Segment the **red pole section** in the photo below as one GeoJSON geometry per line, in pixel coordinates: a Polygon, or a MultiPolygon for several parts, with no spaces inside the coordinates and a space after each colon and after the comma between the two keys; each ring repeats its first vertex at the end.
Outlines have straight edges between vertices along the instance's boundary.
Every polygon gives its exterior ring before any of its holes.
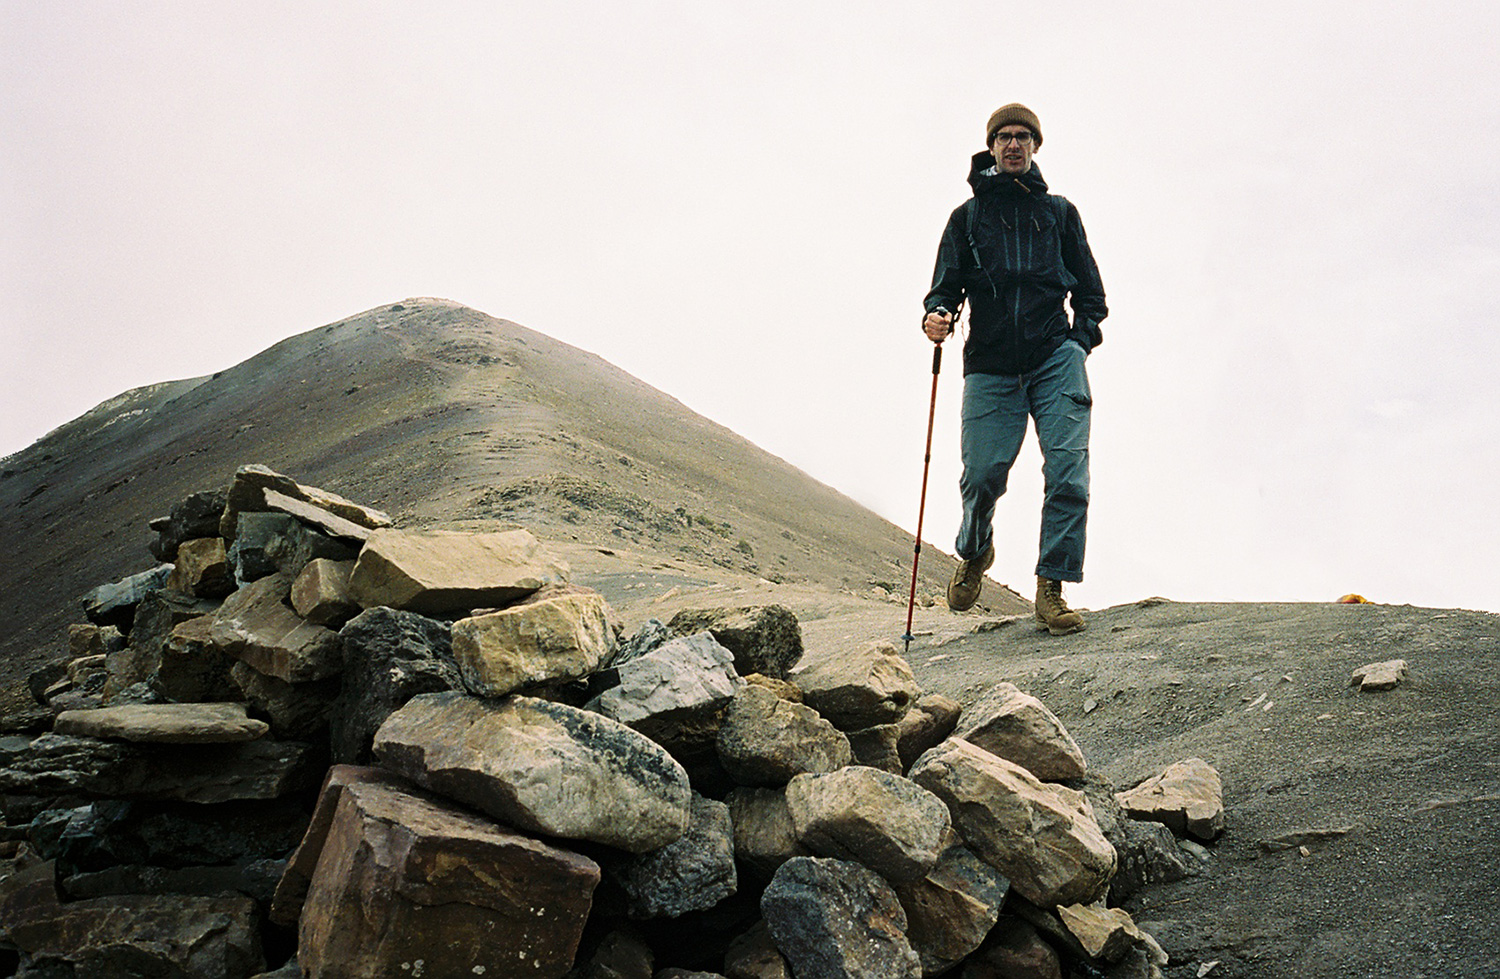
{"type": "Polygon", "coordinates": [[[941,362],[942,347],[940,343],[934,345],[934,354],[932,364],[932,382],[927,429],[917,527],[905,633],[903,637],[907,653],[913,637],[912,624],[925,510],[925,498],[927,490],[935,416],[935,409],[941,362]]]}

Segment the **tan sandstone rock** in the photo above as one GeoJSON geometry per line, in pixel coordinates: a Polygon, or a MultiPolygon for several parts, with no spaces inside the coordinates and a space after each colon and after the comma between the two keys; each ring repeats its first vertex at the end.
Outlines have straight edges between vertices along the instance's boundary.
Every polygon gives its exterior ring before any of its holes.
{"type": "Polygon", "coordinates": [[[962,711],[961,705],[956,701],[941,694],[928,692],[922,694],[904,717],[897,723],[898,731],[897,748],[903,772],[911,766],[922,753],[939,744],[953,733],[962,711]]]}
{"type": "Polygon", "coordinates": [[[349,578],[354,566],[354,561],[335,561],[324,558],[318,558],[309,562],[296,577],[291,588],[290,599],[297,614],[310,623],[337,628],[360,612],[360,607],[349,591],[349,578]]]}
{"type": "Polygon", "coordinates": [[[786,788],[787,805],[799,843],[814,854],[859,863],[893,881],[911,880],[926,876],[942,851],[950,822],[947,807],[934,794],[902,776],[864,766],[850,766],[827,774],[802,774],[791,779],[786,788]]]}
{"type": "Polygon", "coordinates": [[[1128,791],[1116,794],[1122,808],[1131,818],[1164,823],[1178,835],[1190,834],[1204,840],[1213,840],[1223,830],[1224,814],[1221,782],[1217,771],[1202,759],[1190,758],[1171,765],[1162,772],[1128,791]]]}
{"type": "Polygon", "coordinates": [[[1081,751],[1056,715],[1037,699],[1007,682],[997,684],[962,713],[953,734],[991,753],[1016,763],[1043,781],[1058,781],[1083,777],[1086,772],[1086,763],[1081,751]]]}
{"type": "Polygon", "coordinates": [[[383,605],[430,615],[454,614],[478,608],[502,606],[535,591],[547,583],[566,580],[566,566],[546,558],[537,539],[526,530],[474,533],[435,530],[403,531],[384,529],[372,534],[362,550],[350,578],[350,593],[365,609],[383,605]]]}
{"type": "Polygon", "coordinates": [[[289,496],[269,488],[262,491],[267,511],[285,513],[332,537],[362,542],[368,539],[372,529],[349,520],[315,504],[289,496]]]}
{"type": "Polygon", "coordinates": [[[287,595],[288,581],[278,574],[255,581],[234,592],[216,612],[210,634],[215,645],[264,674],[291,683],[309,682],[330,677],[339,672],[342,665],[338,634],[329,629],[306,622],[281,601],[287,595]]]}
{"type": "Polygon", "coordinates": [[[114,738],[127,741],[181,744],[245,742],[262,737],[270,729],[266,722],[248,717],[245,705],[238,703],[170,703],[166,704],[135,704],[86,710],[63,711],[55,720],[53,730],[58,734],[100,738],[114,738]]]}
{"type": "Polygon", "coordinates": [[[569,588],[549,597],[457,621],[452,630],[452,653],[468,690],[484,697],[500,697],[534,684],[581,678],[597,670],[615,649],[616,639],[610,624],[612,612],[604,597],[590,590],[569,588]]]}
{"type": "Polygon", "coordinates": [[[1108,908],[1101,904],[1089,905],[1074,904],[1057,907],[1057,915],[1090,959],[1119,962],[1134,948],[1143,948],[1158,966],[1167,964],[1167,956],[1153,939],[1136,925],[1128,912],[1119,908],[1108,908]]]}
{"type": "Polygon", "coordinates": [[[733,829],[735,857],[743,865],[768,881],[785,861],[795,856],[807,856],[812,854],[799,843],[788,807],[784,788],[750,787],[737,787],[730,792],[725,800],[729,808],[733,829]]]}
{"type": "Polygon", "coordinates": [[[810,707],[780,699],[766,688],[753,684],[747,684],[736,692],[726,711],[717,735],[716,748],[721,763],[734,780],[743,785],[783,785],[795,775],[807,772],[830,772],[849,764],[852,754],[848,738],[810,707]]]}
{"type": "Polygon", "coordinates": [[[241,512],[264,512],[270,509],[265,498],[267,490],[310,504],[362,527],[373,529],[390,526],[391,518],[381,511],[359,505],[335,493],[317,487],[305,486],[262,465],[252,464],[238,468],[227,495],[227,502],[219,522],[220,536],[230,540],[236,536],[238,516],[241,512]]]}
{"type": "Polygon", "coordinates": [[[1393,688],[1406,677],[1408,670],[1408,663],[1402,659],[1367,664],[1353,671],[1350,684],[1359,687],[1361,691],[1379,691],[1393,688]]]}
{"type": "Polygon", "coordinates": [[[234,571],[229,561],[224,539],[217,537],[185,541],[178,546],[174,568],[167,582],[167,587],[180,593],[202,598],[218,598],[229,594],[235,587],[234,571]]]}
{"type": "Polygon", "coordinates": [[[328,771],[319,794],[310,824],[297,848],[289,859],[275,890],[268,914],[270,921],[294,929],[300,918],[303,905],[324,847],[333,818],[345,789],[352,784],[378,784],[401,790],[409,789],[409,783],[378,768],[348,765],[333,765],[328,771]]]}
{"type": "Polygon", "coordinates": [[[968,847],[1009,878],[1016,892],[1040,905],[1091,902],[1103,896],[1117,865],[1117,854],[1100,829],[1083,794],[1060,785],[1041,782],[1025,769],[958,738],[951,738],[922,756],[909,772],[912,780],[929,789],[948,805],[956,829],[968,847]]]}
{"type": "Polygon", "coordinates": [[[908,664],[890,643],[871,643],[862,649],[846,654],[824,658],[809,667],[795,678],[803,693],[804,701],[842,730],[856,730],[900,721],[921,692],[908,664]]]}

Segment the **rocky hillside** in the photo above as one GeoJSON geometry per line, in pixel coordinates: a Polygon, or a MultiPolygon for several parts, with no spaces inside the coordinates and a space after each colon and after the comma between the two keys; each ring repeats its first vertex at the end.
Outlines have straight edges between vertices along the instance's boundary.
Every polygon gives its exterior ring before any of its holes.
{"type": "MultiPolygon", "coordinates": [[[[396,303],[300,334],[214,376],[159,384],[122,394],[0,462],[0,542],[15,559],[0,564],[0,688],[13,692],[25,669],[50,657],[84,590],[146,567],[147,524],[165,504],[217,484],[246,460],[259,462],[382,508],[403,528],[478,519],[523,523],[554,539],[633,550],[656,561],[675,560],[718,577],[726,574],[778,582],[813,582],[845,591],[907,591],[911,536],[828,487],[591,354],[517,325],[447,301],[423,299],[396,303]]],[[[924,593],[939,592],[953,564],[931,548],[923,553],[924,593]]],[[[997,611],[1020,612],[1025,603],[997,588],[986,599],[997,611]]]]}

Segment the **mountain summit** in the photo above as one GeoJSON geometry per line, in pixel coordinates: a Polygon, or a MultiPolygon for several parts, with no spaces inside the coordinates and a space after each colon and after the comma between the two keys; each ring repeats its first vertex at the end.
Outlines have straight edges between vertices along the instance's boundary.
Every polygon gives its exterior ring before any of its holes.
{"type": "MultiPolygon", "coordinates": [[[[442,299],[408,299],[291,337],[232,368],[205,377],[139,387],[106,402],[2,462],[0,496],[7,561],[0,570],[0,643],[14,672],[54,656],[69,614],[85,590],[149,566],[147,525],[165,501],[217,486],[245,462],[257,462],[382,508],[408,527],[481,520],[521,523],[546,539],[643,552],[711,572],[776,582],[813,582],[847,591],[883,590],[904,597],[912,559],[910,535],[834,490],[602,359],[524,327],[442,299]]],[[[931,548],[924,556],[921,594],[940,592],[953,563],[931,548]]],[[[986,596],[998,612],[1024,612],[1020,598],[993,586],[986,596]]]]}

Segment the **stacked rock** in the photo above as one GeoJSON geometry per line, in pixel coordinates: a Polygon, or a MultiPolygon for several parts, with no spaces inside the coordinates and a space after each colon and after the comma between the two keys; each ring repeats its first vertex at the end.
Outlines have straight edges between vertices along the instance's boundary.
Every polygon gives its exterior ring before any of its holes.
{"type": "Polygon", "coordinates": [[[782,607],[689,610],[625,639],[616,615],[599,593],[567,583],[568,572],[527,532],[396,531],[386,516],[258,466],[245,466],[225,493],[195,494],[158,522],[155,555],[171,563],[92,593],[66,662],[33,678],[38,708],[8,722],[47,728],[40,735],[0,737],[0,784],[14,869],[0,885],[0,941],[18,974],[175,974],[242,979],[278,962],[285,976],[769,977],[1011,975],[1023,960],[1059,976],[1062,960],[1087,961],[1117,977],[1159,974],[1161,950],[1107,899],[1118,867],[1174,867],[1172,834],[1131,834],[1110,787],[1090,778],[1080,749],[1041,702],[1002,682],[968,708],[921,688],[892,645],[820,651],[806,666],[797,618],[782,607]]]}

